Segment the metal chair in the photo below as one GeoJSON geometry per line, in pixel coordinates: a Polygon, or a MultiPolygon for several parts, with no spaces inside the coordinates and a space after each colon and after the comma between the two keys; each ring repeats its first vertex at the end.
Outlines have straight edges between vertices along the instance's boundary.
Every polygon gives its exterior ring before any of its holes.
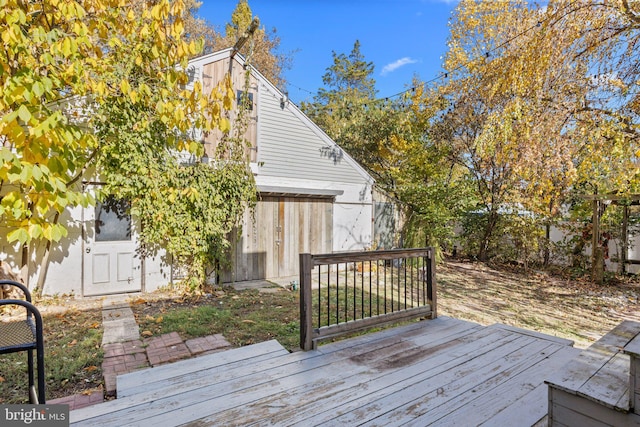
{"type": "Polygon", "coordinates": [[[0,280],[0,286],[7,285],[19,288],[24,295],[24,300],[18,299],[0,299],[0,306],[20,306],[26,309],[26,320],[13,320],[5,322],[0,321],[0,354],[27,351],[29,383],[29,390],[30,402],[36,404],[45,404],[45,398],[44,346],[42,317],[37,308],[32,304],[30,291],[23,284],[9,280],[0,280]],[[37,393],[35,388],[33,354],[34,349],[36,351],[37,365],[37,393]]]}

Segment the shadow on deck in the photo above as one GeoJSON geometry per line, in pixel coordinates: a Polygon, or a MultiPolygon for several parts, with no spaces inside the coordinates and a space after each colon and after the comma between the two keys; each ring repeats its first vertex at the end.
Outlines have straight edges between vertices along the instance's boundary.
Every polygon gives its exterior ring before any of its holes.
{"type": "Polygon", "coordinates": [[[271,341],[136,372],[118,377],[118,399],[71,412],[71,425],[123,426],[127,425],[164,426],[187,425],[322,425],[491,425],[530,426],[546,416],[548,393],[543,379],[578,353],[567,340],[500,325],[486,327],[456,319],[441,317],[321,346],[317,351],[289,353],[275,341],[271,341]]]}

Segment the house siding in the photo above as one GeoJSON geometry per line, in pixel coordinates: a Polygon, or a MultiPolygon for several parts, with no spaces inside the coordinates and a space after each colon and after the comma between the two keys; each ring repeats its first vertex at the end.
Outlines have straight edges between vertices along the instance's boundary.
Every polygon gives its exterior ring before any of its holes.
{"type": "MultiPolygon", "coordinates": [[[[285,100],[286,96],[254,69],[246,66],[241,56],[231,57],[231,49],[193,59],[194,78],[202,80],[204,92],[209,92],[225,75],[232,60],[234,90],[249,90],[253,95],[254,105],[245,135],[251,144],[246,153],[257,185],[269,189],[261,195],[254,215],[247,211],[243,219],[243,229],[234,238],[234,245],[229,257],[233,267],[221,275],[229,281],[288,276],[298,273],[299,252],[324,253],[334,251],[359,250],[371,247],[373,231],[372,217],[373,213],[372,177],[293,104],[285,100]],[[245,89],[246,70],[251,70],[250,87],[245,89]]],[[[44,294],[86,294],[86,255],[90,249],[93,221],[87,220],[92,213],[79,207],[66,212],[62,219],[70,228],[68,237],[54,246],[44,288],[44,294]]],[[[152,291],[178,277],[167,254],[161,251],[157,255],[144,259],[139,270],[142,291],[152,291]]],[[[15,271],[20,259],[20,248],[0,238],[0,242],[6,263],[15,271]]],[[[206,153],[211,158],[216,158],[217,144],[222,135],[218,130],[202,135],[206,153]]],[[[40,273],[36,260],[41,257],[42,249],[31,251],[28,275],[31,287],[35,284],[40,273]]],[[[103,294],[113,293],[106,286],[103,294]]],[[[233,127],[234,112],[229,112],[233,127]]]]}
{"type": "Polygon", "coordinates": [[[367,180],[362,175],[347,158],[343,150],[325,136],[310,122],[306,123],[298,117],[292,105],[286,105],[282,109],[280,104],[281,96],[270,91],[266,85],[260,85],[259,90],[260,105],[258,115],[259,144],[258,149],[259,175],[268,176],[289,177],[301,179],[350,183],[362,183],[367,180]]]}

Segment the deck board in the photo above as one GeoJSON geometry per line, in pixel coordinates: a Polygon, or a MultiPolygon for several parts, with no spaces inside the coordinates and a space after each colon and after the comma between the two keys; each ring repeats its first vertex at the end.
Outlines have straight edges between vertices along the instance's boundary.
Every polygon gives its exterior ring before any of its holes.
{"type": "Polygon", "coordinates": [[[250,345],[234,355],[224,352],[209,356],[198,365],[198,357],[174,367],[152,368],[117,382],[125,386],[125,397],[71,412],[71,425],[129,426],[224,425],[397,425],[409,423],[416,425],[441,424],[476,425],[484,422],[488,425],[499,425],[500,420],[520,420],[515,412],[527,408],[527,420],[537,421],[546,414],[546,406],[539,406],[546,398],[542,382],[555,369],[578,352],[562,340],[508,327],[483,327],[474,323],[441,317],[321,346],[318,350],[284,354],[274,343],[252,350],[250,345]],[[535,401],[535,411],[527,403],[527,399],[535,401]]]}
{"type": "Polygon", "coordinates": [[[251,347],[242,347],[204,356],[163,365],[149,369],[145,369],[122,375],[117,377],[117,391],[120,398],[154,389],[166,387],[168,382],[174,378],[183,378],[187,376],[199,375],[205,371],[228,370],[253,365],[267,359],[288,354],[290,353],[275,340],[270,340],[251,347]],[[198,372],[193,371],[193,364],[198,364],[198,372]],[[154,375],[149,375],[152,371],[154,375]]]}
{"type": "Polygon", "coordinates": [[[625,411],[629,410],[629,355],[623,353],[624,346],[633,340],[640,329],[640,324],[636,322],[625,320],[588,348],[582,351],[572,363],[548,378],[547,383],[558,389],[574,395],[585,397],[611,409],[625,411]],[[612,388],[611,384],[620,384],[612,388]]]}
{"type": "Polygon", "coordinates": [[[365,425],[378,426],[393,426],[405,424],[408,416],[410,420],[407,425],[422,426],[434,423],[452,412],[471,404],[476,398],[485,393],[492,393],[495,387],[528,362],[528,351],[538,351],[540,346],[547,345],[521,337],[471,360],[466,363],[444,373],[433,379],[434,385],[426,388],[420,383],[404,390],[399,394],[386,397],[386,409],[392,410],[375,418],[365,425]],[[406,402],[399,406],[397,402],[406,402]],[[412,399],[416,395],[421,397],[412,399]]]}

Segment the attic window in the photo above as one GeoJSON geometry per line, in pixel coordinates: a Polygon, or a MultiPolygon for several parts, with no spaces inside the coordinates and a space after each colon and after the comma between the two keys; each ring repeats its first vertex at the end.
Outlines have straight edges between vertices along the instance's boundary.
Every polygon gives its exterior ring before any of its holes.
{"type": "Polygon", "coordinates": [[[239,107],[244,106],[248,111],[252,111],[253,109],[253,93],[245,93],[247,92],[241,90],[237,90],[236,98],[237,100],[237,106],[239,107]]]}

